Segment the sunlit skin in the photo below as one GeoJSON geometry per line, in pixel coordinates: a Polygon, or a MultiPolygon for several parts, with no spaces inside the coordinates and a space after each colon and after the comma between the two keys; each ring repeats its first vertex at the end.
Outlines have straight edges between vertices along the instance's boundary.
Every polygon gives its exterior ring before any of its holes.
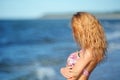
{"type": "Polygon", "coordinates": [[[94,63],[93,60],[94,60],[91,55],[90,52],[90,51],[88,48],[85,52],[85,53],[80,54],[80,57],[77,61],[73,68],[71,68],[68,66],[67,66],[63,68],[61,68],[61,72],[65,78],[67,78],[69,80],[87,80],[88,78],[88,76],[83,75],[82,72],[84,68],[89,72],[89,75],[93,69],[94,67],[95,69],[95,67],[97,63],[98,62],[94,63]]]}
{"type": "MultiPolygon", "coordinates": [[[[80,58],[78,59],[73,67],[71,67],[67,65],[66,66],[66,67],[61,68],[61,71],[60,69],[62,75],[68,80],[88,80],[91,73],[97,65],[99,63],[104,59],[106,50],[107,48],[107,43],[104,33],[104,31],[98,20],[92,15],[88,13],[84,12],[78,12],[77,14],[73,15],[72,20],[72,29],[74,38],[76,42],[82,50],[82,53],[78,54],[80,55],[80,58]],[[83,73],[84,68],[88,73],[89,71],[89,75],[87,76],[84,74],[83,73]]],[[[78,53],[79,52],[75,52],[77,56],[78,53]]]]}

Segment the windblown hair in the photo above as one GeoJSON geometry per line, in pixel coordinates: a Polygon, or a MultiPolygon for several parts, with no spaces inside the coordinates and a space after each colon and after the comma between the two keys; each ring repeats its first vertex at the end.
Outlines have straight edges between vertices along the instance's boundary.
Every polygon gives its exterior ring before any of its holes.
{"type": "Polygon", "coordinates": [[[98,20],[95,18],[96,17],[86,12],[78,12],[77,14],[73,15],[72,20],[72,26],[73,34],[74,38],[79,46],[84,49],[90,48],[91,50],[92,48],[92,53],[91,53],[93,57],[94,58],[99,62],[104,58],[106,50],[107,50],[107,43],[103,28],[102,27],[98,20]]]}

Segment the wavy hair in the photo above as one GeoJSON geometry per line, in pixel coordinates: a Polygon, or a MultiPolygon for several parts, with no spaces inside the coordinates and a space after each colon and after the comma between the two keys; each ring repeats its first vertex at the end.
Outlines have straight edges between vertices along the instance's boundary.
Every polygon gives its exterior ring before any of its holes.
{"type": "Polygon", "coordinates": [[[71,21],[72,25],[73,35],[75,40],[80,47],[84,49],[90,48],[91,50],[92,48],[92,53],[91,53],[95,59],[97,59],[98,62],[102,60],[104,58],[106,50],[107,50],[107,43],[103,28],[99,22],[96,18],[96,17],[89,13],[85,12],[79,12],[75,14],[74,14],[72,18],[72,23],[71,21]]]}

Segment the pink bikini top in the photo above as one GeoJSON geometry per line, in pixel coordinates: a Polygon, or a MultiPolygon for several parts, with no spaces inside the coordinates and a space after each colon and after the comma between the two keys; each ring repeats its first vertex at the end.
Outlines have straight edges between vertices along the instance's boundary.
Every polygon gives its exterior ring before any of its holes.
{"type": "MultiPolygon", "coordinates": [[[[67,60],[67,65],[71,67],[73,67],[78,59],[80,58],[80,54],[82,53],[82,50],[78,51],[80,52],[75,52],[71,54],[70,55],[67,60]]],[[[89,76],[89,72],[85,69],[84,68],[83,73],[84,75],[89,76]]]]}
{"type": "MultiPolygon", "coordinates": [[[[79,53],[80,52],[75,52],[71,54],[70,55],[67,60],[67,65],[71,67],[73,67],[75,64],[78,58],[79,59],[80,58],[79,53]]],[[[81,49],[80,54],[82,51],[81,49]]]]}

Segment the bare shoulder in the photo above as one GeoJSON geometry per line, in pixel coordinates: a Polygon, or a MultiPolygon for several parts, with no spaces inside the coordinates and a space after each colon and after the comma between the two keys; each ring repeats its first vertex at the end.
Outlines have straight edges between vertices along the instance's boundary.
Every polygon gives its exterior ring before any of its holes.
{"type": "Polygon", "coordinates": [[[92,61],[93,59],[93,57],[91,53],[92,53],[92,51],[88,49],[87,49],[82,56],[84,60],[92,61]]]}

